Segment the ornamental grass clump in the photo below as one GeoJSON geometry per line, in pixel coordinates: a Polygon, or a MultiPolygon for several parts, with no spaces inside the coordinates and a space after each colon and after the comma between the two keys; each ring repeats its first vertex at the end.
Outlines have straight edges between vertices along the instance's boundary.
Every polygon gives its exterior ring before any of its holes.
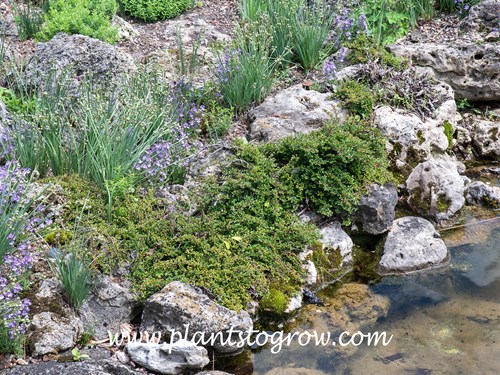
{"type": "Polygon", "coordinates": [[[82,252],[82,251],[73,250],[66,254],[60,253],[56,255],[52,267],[61,284],[69,305],[76,310],[80,308],[91,289],[91,274],[89,269],[90,263],[82,252]]]}
{"type": "Polygon", "coordinates": [[[334,17],[332,12],[326,3],[320,2],[314,6],[302,6],[298,11],[296,17],[292,19],[293,50],[299,63],[305,70],[309,70],[315,68],[322,59],[324,55],[329,53],[334,46],[326,47],[325,44],[334,24],[334,17]]]}
{"type": "Polygon", "coordinates": [[[224,53],[219,54],[215,69],[215,81],[218,86],[222,100],[228,107],[232,107],[238,112],[242,112],[252,104],[260,103],[269,93],[275,77],[276,60],[271,59],[272,52],[270,38],[265,26],[265,21],[261,20],[262,24],[258,22],[245,25],[238,29],[234,44],[224,53]]]}
{"type": "Polygon", "coordinates": [[[33,37],[39,32],[44,21],[44,17],[41,9],[36,9],[30,1],[26,1],[24,5],[15,4],[14,2],[13,11],[14,19],[17,29],[20,41],[24,41],[33,37]]]}
{"type": "MultiPolygon", "coordinates": [[[[69,104],[67,85],[64,80],[57,79],[47,84],[54,89],[40,96],[32,113],[23,114],[14,118],[13,128],[15,148],[15,156],[21,165],[38,171],[43,178],[50,172],[55,175],[75,173],[96,183],[102,188],[106,187],[106,182],[134,171],[134,167],[145,152],[158,142],[178,136],[179,130],[174,119],[177,101],[170,100],[169,88],[156,73],[142,70],[123,80],[120,89],[111,90],[95,89],[90,78],[81,84],[76,95],[72,96],[69,104]]],[[[184,133],[188,133],[190,129],[184,129],[184,133]]]]}

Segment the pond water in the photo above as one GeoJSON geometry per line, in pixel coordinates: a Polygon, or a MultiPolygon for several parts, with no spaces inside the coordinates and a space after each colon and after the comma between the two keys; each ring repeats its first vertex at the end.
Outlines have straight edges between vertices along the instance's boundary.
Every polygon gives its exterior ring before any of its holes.
{"type": "Polygon", "coordinates": [[[473,224],[477,219],[472,215],[468,220],[471,225],[442,233],[452,255],[450,264],[437,270],[398,277],[386,277],[369,285],[350,283],[345,287],[323,291],[320,295],[325,299],[326,307],[308,305],[302,309],[291,331],[305,331],[332,332],[332,339],[342,331],[356,332],[359,328],[364,333],[385,331],[392,339],[388,345],[348,347],[307,345],[302,347],[296,343],[283,347],[279,353],[273,354],[269,345],[257,351],[249,351],[230,362],[221,358],[215,367],[237,374],[269,375],[374,374],[475,374],[500,374],[500,217],[480,224],[473,224]]]}

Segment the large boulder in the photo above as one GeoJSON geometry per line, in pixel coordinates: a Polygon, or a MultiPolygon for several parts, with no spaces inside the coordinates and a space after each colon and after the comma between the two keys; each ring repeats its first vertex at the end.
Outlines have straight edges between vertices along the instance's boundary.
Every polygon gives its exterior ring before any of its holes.
{"type": "Polygon", "coordinates": [[[500,21],[500,0],[484,0],[470,8],[468,15],[460,22],[459,28],[465,31],[484,31],[489,32],[496,28],[498,29],[500,21]]]}
{"type": "MultiPolygon", "coordinates": [[[[434,112],[432,117],[423,118],[415,113],[400,109],[395,109],[385,105],[375,108],[373,125],[378,128],[387,139],[386,146],[387,151],[395,160],[395,168],[402,173],[407,176],[417,164],[426,160],[433,155],[440,155],[446,152],[451,145],[446,133],[447,129],[453,132],[461,118],[458,114],[453,91],[450,86],[444,83],[440,83],[432,86],[433,94],[440,99],[440,104],[434,112]]],[[[425,77],[427,73],[421,73],[425,77]]]]}
{"type": "Polygon", "coordinates": [[[417,213],[421,215],[432,219],[438,221],[448,220],[457,212],[462,208],[465,203],[464,192],[466,183],[469,182],[468,178],[459,174],[459,166],[461,172],[464,168],[458,162],[449,157],[432,158],[417,165],[406,180],[406,185],[409,195],[407,200],[410,207],[417,213]]]}
{"type": "Polygon", "coordinates": [[[382,257],[377,266],[377,271],[381,274],[395,274],[406,273],[436,267],[445,264],[449,259],[449,254],[446,245],[430,222],[422,218],[416,217],[404,217],[395,220],[385,240],[382,257]]]}
{"type": "Polygon", "coordinates": [[[322,93],[312,90],[305,90],[302,85],[294,85],[277,93],[273,96],[269,97],[261,104],[249,112],[249,130],[248,139],[253,140],[267,142],[277,141],[288,136],[300,134],[305,134],[318,129],[326,122],[335,119],[343,120],[346,116],[345,110],[342,110],[338,101],[332,99],[330,94],[322,93]]]}
{"type": "Polygon", "coordinates": [[[33,356],[41,356],[49,353],[54,354],[73,348],[75,346],[83,327],[80,320],[74,316],[60,316],[54,313],[46,311],[36,314],[32,317],[30,326],[28,332],[28,339],[33,356]]]}
{"type": "Polygon", "coordinates": [[[51,77],[60,75],[67,70],[72,70],[70,87],[75,88],[84,76],[91,75],[93,80],[98,83],[106,83],[111,79],[115,81],[124,75],[130,73],[136,69],[131,57],[114,46],[96,39],[81,35],[68,35],[60,33],[48,42],[38,44],[33,56],[25,67],[25,83],[32,88],[39,88],[51,81],[51,77]]]}
{"type": "Polygon", "coordinates": [[[354,215],[354,220],[360,223],[362,230],[367,233],[376,235],[384,233],[389,230],[395,217],[395,210],[398,200],[397,188],[392,184],[389,183],[384,185],[376,184],[371,185],[367,194],[362,196],[360,203],[357,210],[354,215]]]}
{"type": "Polygon", "coordinates": [[[167,343],[160,344],[130,343],[126,346],[130,359],[135,363],[149,370],[162,374],[175,375],[201,369],[207,365],[210,361],[208,357],[208,353],[206,349],[196,345],[189,341],[183,340],[179,340],[171,345],[167,343]]]}
{"type": "Polygon", "coordinates": [[[168,336],[175,332],[175,338],[192,339],[195,333],[204,334],[205,339],[218,333],[224,337],[221,341],[219,336],[212,345],[217,352],[232,353],[242,350],[237,340],[238,336],[237,331],[247,332],[253,328],[253,323],[248,313],[243,310],[238,313],[216,303],[199,288],[180,282],[175,281],[168,284],[159,292],[151,296],[145,303],[141,325],[141,331],[154,332],[161,332],[168,336]],[[228,332],[231,328],[234,333],[228,341],[228,332]]]}
{"type": "Polygon", "coordinates": [[[487,207],[500,208],[500,188],[498,187],[488,185],[483,182],[478,181],[474,181],[467,187],[466,200],[468,204],[482,205],[487,207]]]}
{"type": "Polygon", "coordinates": [[[80,316],[86,331],[92,332],[94,337],[99,340],[108,337],[108,331],[114,334],[120,330],[120,323],[130,323],[140,312],[140,305],[134,298],[129,288],[129,282],[122,280],[118,281],[108,277],[103,277],[100,281],[96,283],[90,295],[86,300],[80,309],[80,316]]]}
{"type": "Polygon", "coordinates": [[[448,83],[459,96],[475,101],[500,101],[500,77],[498,73],[500,69],[500,43],[483,43],[463,45],[427,43],[403,44],[389,46],[390,51],[397,56],[409,58],[414,65],[432,68],[433,76],[441,81],[448,83]]]}

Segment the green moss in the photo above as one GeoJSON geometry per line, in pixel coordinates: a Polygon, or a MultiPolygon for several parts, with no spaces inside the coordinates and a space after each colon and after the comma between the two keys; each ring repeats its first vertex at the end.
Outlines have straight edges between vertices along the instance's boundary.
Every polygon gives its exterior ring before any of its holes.
{"type": "Polygon", "coordinates": [[[278,290],[274,289],[270,289],[268,293],[260,300],[259,306],[261,309],[275,313],[278,315],[283,315],[288,305],[289,299],[284,293],[278,290]]]}
{"type": "Polygon", "coordinates": [[[324,248],[321,242],[316,242],[311,248],[313,251],[310,259],[314,264],[317,270],[318,274],[318,284],[327,284],[337,279],[342,273],[340,267],[343,259],[338,249],[332,250],[333,249],[324,248]]]}
{"type": "Polygon", "coordinates": [[[343,106],[349,110],[352,114],[361,116],[362,118],[366,118],[370,116],[373,110],[376,100],[369,86],[353,80],[346,80],[341,83],[335,94],[336,97],[341,100],[343,106]]]}
{"type": "Polygon", "coordinates": [[[406,162],[413,168],[415,167],[426,158],[426,153],[423,149],[419,148],[414,145],[413,145],[408,148],[406,158],[406,162]]]}
{"type": "Polygon", "coordinates": [[[500,133],[500,128],[496,127],[492,127],[488,132],[492,141],[495,142],[498,140],[498,137],[500,133]]]}
{"type": "Polygon", "coordinates": [[[425,215],[429,213],[431,209],[431,205],[430,198],[427,194],[426,195],[423,189],[419,187],[418,187],[414,189],[413,190],[410,197],[410,199],[411,203],[418,213],[425,215]]]}
{"type": "Polygon", "coordinates": [[[453,144],[453,135],[454,131],[453,126],[449,121],[444,121],[443,125],[444,129],[444,134],[446,135],[448,142],[448,148],[451,148],[453,144]]]}
{"type": "Polygon", "coordinates": [[[418,130],[416,135],[419,143],[419,145],[423,144],[426,140],[424,136],[423,137],[423,132],[422,130],[418,130]]]}
{"type": "Polygon", "coordinates": [[[440,195],[438,198],[436,205],[436,209],[437,208],[439,212],[445,212],[449,209],[450,205],[450,201],[443,195],[440,195]]]}

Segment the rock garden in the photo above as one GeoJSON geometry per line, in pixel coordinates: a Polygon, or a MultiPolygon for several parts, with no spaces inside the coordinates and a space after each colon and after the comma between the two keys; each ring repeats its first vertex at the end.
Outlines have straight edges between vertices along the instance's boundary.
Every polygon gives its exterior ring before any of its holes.
{"type": "MultiPolygon", "coordinates": [[[[390,274],[399,278],[449,267],[452,256],[442,236],[473,217],[498,226],[500,203],[500,0],[364,0],[205,0],[0,0],[0,374],[228,374],[261,374],[234,361],[260,350],[238,342],[238,332],[293,330],[307,318],[323,330],[355,332],[387,316],[392,301],[370,288],[373,283],[390,274]],[[217,337],[208,344],[195,340],[201,335],[217,337]]],[[[324,374],[297,362],[277,366],[266,374],[324,374]]],[[[344,348],[342,356],[346,362],[356,351],[344,348]]]]}

